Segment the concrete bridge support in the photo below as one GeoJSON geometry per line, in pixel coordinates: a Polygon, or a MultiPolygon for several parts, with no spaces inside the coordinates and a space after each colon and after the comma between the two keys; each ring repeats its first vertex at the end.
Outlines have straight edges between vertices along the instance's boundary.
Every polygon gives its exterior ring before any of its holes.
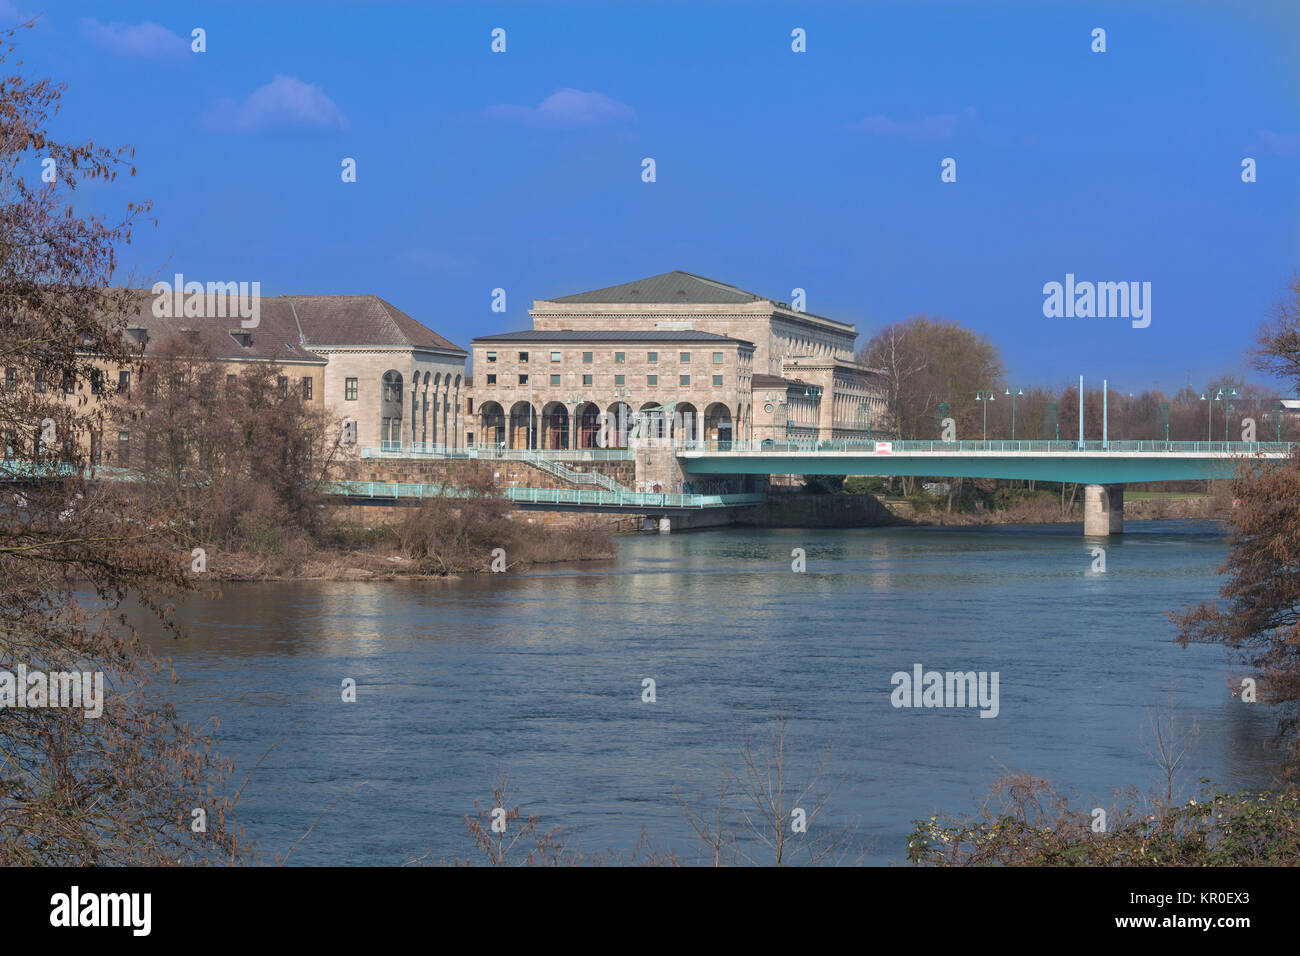
{"type": "Polygon", "coordinates": [[[1123,533],[1123,512],[1124,486],[1120,484],[1103,485],[1099,484],[1090,484],[1085,486],[1083,503],[1084,511],[1084,536],[1103,536],[1123,533]]]}

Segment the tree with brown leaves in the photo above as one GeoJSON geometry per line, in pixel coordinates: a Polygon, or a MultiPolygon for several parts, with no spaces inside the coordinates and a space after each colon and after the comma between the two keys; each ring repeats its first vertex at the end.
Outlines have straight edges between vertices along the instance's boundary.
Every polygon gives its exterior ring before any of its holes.
{"type": "MultiPolygon", "coordinates": [[[[219,788],[227,770],[203,733],[182,723],[149,693],[149,678],[166,669],[128,625],[120,607],[130,599],[164,614],[169,596],[188,585],[177,552],[163,538],[167,515],[151,511],[120,488],[86,481],[98,435],[110,417],[113,397],[101,378],[106,366],[130,364],[134,356],[124,333],[124,293],[106,292],[115,271],[115,250],[147,214],[150,206],[129,204],[121,221],[109,222],[74,212],[71,195],[79,186],[130,172],[131,150],[57,142],[46,133],[63,88],[13,72],[0,79],[0,350],[5,386],[0,395],[0,422],[7,457],[0,464],[0,846],[0,865],[164,864],[240,858],[237,829],[219,788]],[[99,675],[103,709],[62,706],[16,686],[17,680],[73,673],[99,675]],[[23,175],[43,159],[54,160],[55,181],[30,184],[23,175]]],[[[0,32],[0,64],[12,59],[16,30],[0,32]]]]}

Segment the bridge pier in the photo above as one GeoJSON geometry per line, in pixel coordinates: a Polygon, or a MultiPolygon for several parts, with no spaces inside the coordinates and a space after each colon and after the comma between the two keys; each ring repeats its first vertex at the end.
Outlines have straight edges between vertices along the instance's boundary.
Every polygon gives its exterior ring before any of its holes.
{"type": "Polygon", "coordinates": [[[1084,490],[1084,536],[1104,536],[1123,533],[1123,510],[1124,488],[1123,484],[1087,484],[1084,490]]]}

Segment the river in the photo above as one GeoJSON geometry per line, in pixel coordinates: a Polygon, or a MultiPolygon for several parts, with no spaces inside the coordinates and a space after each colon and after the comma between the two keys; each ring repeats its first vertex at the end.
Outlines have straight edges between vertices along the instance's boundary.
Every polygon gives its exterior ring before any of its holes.
{"type": "Polygon", "coordinates": [[[1214,594],[1226,546],[1219,527],[1206,521],[1132,522],[1106,545],[1104,574],[1077,526],[784,530],[729,529],[620,538],[616,560],[457,580],[240,584],[180,609],[188,637],[154,645],[173,657],[181,682],[168,690],[191,723],[220,717],[220,751],[236,762],[235,788],[272,744],[282,740],[252,776],[240,802],[240,819],[265,860],[286,852],[319,819],[290,861],[305,864],[397,864],[430,851],[432,859],[466,858],[470,847],[461,818],[489,799],[494,775],[509,770],[512,800],[585,852],[631,849],[641,832],[693,859],[697,846],[673,792],[714,794],[722,767],[737,768],[746,727],[761,732],[780,707],[790,711],[802,739],[792,756],[792,773],[810,764],[816,745],[837,737],[829,772],[843,782],[817,827],[857,820],[856,850],[872,865],[904,861],[911,820],[942,811],[969,811],[1005,768],[1048,777],[1078,794],[1075,807],[1107,806],[1113,788],[1154,785],[1160,772],[1143,747],[1150,706],[1164,702],[1176,681],[1177,718],[1199,726],[1199,740],[1183,775],[1185,797],[1196,793],[1200,776],[1231,787],[1266,785],[1272,763],[1264,747],[1273,725],[1264,708],[1237,702],[1227,690],[1228,662],[1219,646],[1176,647],[1165,611],[1214,594]],[[925,669],[999,673],[998,716],[983,719],[976,708],[895,708],[892,674],[925,669]],[[342,702],[343,679],[356,680],[356,702],[342,702]],[[807,553],[804,574],[790,569],[796,547],[807,553]],[[643,702],[644,679],[654,680],[655,702],[643,702]]]}

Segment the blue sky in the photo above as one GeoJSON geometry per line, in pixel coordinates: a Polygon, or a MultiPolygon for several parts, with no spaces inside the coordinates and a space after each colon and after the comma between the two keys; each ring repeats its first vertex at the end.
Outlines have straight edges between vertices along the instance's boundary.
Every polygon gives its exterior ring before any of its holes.
{"type": "Polygon", "coordinates": [[[706,3],[132,3],[0,0],[0,21],[39,12],[40,26],[19,36],[23,70],[69,84],[55,130],[61,137],[135,146],[138,176],[85,194],[85,209],[119,211],[128,199],[152,198],[159,226],[140,229],[122,264],[144,275],[261,282],[263,294],[376,292],[464,347],[476,335],[527,327],[530,302],[681,268],[781,299],[804,287],[808,310],[857,323],[861,345],[875,328],[917,312],[944,316],[986,333],[1001,347],[1012,384],[1064,383],[1080,373],[1127,390],[1184,385],[1244,367],[1241,353],[1300,260],[1300,2],[706,3]],[[1124,319],[1044,318],[1044,282],[1078,280],[1152,282],[1152,325],[1136,330],[1124,319]],[[206,30],[207,53],[189,52],[192,28],[206,30]],[[341,182],[342,158],[357,159],[357,183],[341,182]],[[1242,158],[1257,160],[1258,182],[1241,182],[1242,158]],[[957,160],[957,182],[940,182],[940,161],[957,160]],[[490,311],[493,288],[506,288],[508,312],[490,311]],[[791,52],[793,28],[807,30],[807,53],[791,52]],[[491,53],[491,30],[506,29],[506,53],[491,53]],[[641,182],[642,158],[656,159],[657,182],[641,182]],[[1091,52],[1093,28],[1106,29],[1106,53],[1091,52]]]}

